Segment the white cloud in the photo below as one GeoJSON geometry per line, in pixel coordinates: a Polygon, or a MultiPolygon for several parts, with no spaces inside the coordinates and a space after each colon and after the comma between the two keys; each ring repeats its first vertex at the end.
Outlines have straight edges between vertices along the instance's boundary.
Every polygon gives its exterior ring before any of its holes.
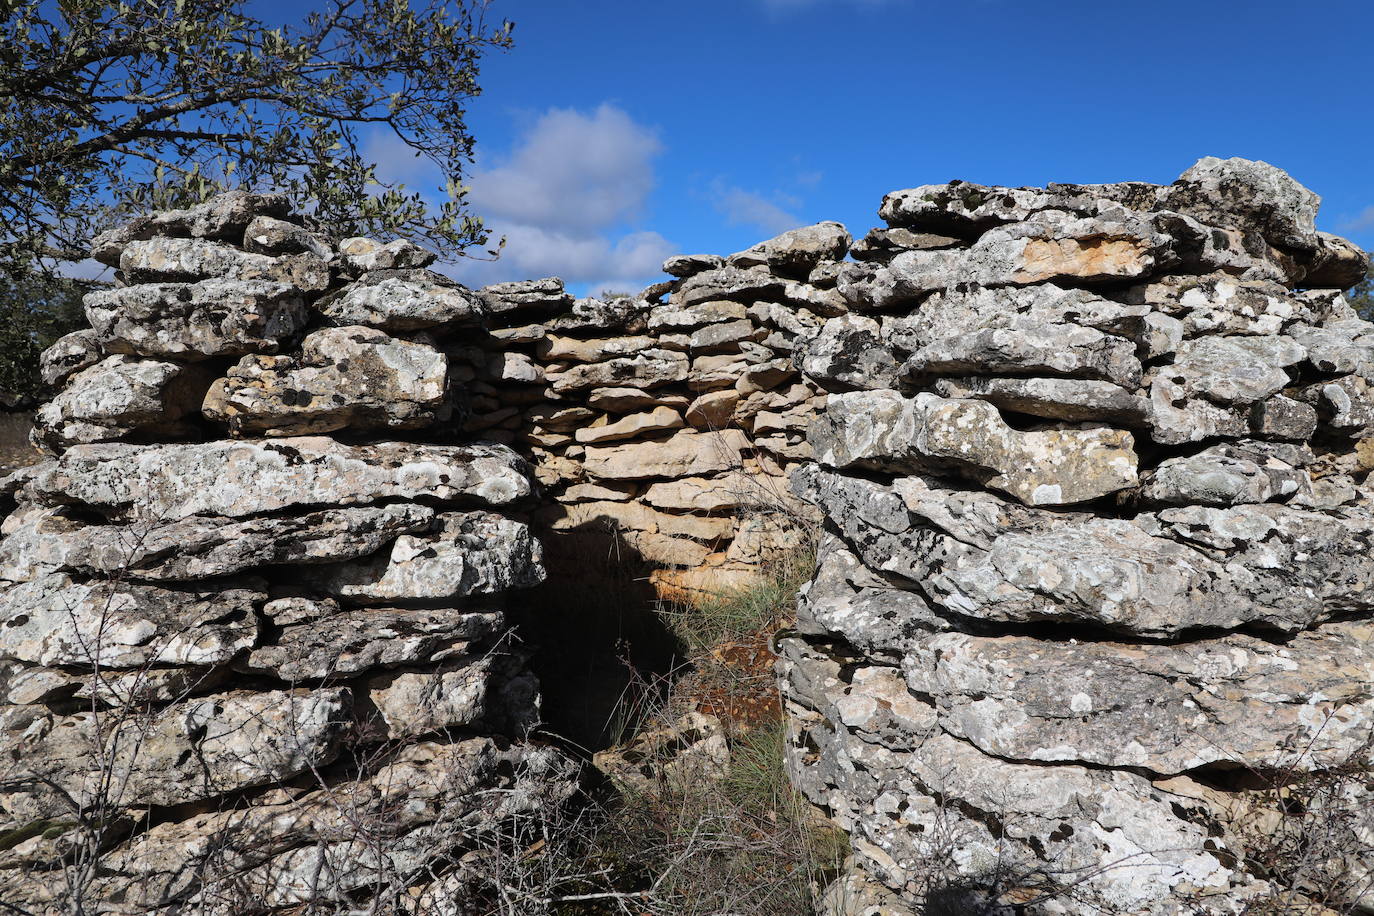
{"type": "Polygon", "coordinates": [[[1340,223],[1340,231],[1352,233],[1369,231],[1374,230],[1374,205],[1367,207],[1354,217],[1340,223]]]}
{"type": "Polygon", "coordinates": [[[537,226],[488,220],[494,241],[504,236],[507,242],[496,261],[463,260],[452,266],[451,274],[469,285],[480,285],[507,280],[557,276],[571,284],[595,283],[609,276],[629,278],[636,289],[660,272],[662,262],[675,251],[674,246],[655,231],[634,232],[615,238],[605,234],[569,232],[537,226]]]}
{"type": "Polygon", "coordinates": [[[404,184],[407,190],[432,193],[442,189],[445,183],[442,171],[436,164],[423,155],[419,155],[391,131],[379,129],[370,133],[364,141],[361,153],[364,159],[375,164],[375,176],[379,181],[388,185],[404,184]]]}
{"type": "Polygon", "coordinates": [[[478,211],[508,221],[526,225],[581,230],[600,228],[637,215],[654,185],[652,159],[663,150],[654,131],[635,122],[625,111],[604,103],[589,115],[566,109],[552,109],[539,118],[509,157],[493,168],[479,169],[472,175],[470,200],[478,211]]]}
{"type": "Polygon", "coordinates": [[[657,273],[674,246],[658,233],[633,229],[655,184],[653,161],[663,148],[654,131],[611,104],[603,104],[590,114],[566,109],[549,109],[530,126],[510,153],[489,166],[482,163],[471,174],[469,203],[492,231],[492,243],[504,235],[507,243],[495,262],[464,260],[452,266],[450,273],[469,285],[555,275],[572,284],[606,283],[610,277],[619,288],[640,287],[657,273]]]}
{"type": "Polygon", "coordinates": [[[774,194],[771,199],[762,194],[717,182],[712,185],[710,193],[715,208],[724,215],[730,224],[748,226],[774,235],[802,225],[802,220],[784,207],[795,207],[798,202],[793,198],[780,194],[774,194]]]}

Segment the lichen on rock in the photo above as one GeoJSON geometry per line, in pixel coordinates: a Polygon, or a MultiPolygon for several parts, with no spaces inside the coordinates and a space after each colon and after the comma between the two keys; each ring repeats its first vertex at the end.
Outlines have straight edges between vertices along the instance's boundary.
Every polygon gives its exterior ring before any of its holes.
{"type": "Polygon", "coordinates": [[[544,579],[541,548],[523,516],[536,490],[528,464],[504,443],[473,441],[458,428],[467,416],[463,353],[487,307],[480,295],[422,269],[433,257],[412,244],[350,239],[338,247],[294,218],[280,196],[233,193],[191,209],[141,219],[96,241],[96,257],[121,266],[128,285],[86,296],[92,329],[65,338],[44,357],[44,375],[61,389],[39,412],[34,435],[54,457],[10,477],[0,549],[0,875],[5,903],[23,912],[260,913],[366,904],[383,910],[432,885],[446,900],[463,901],[486,880],[464,857],[511,818],[553,815],[575,789],[578,765],[564,754],[524,739],[539,717],[540,692],[507,619],[508,596],[544,579]],[[100,858],[89,882],[74,888],[62,867],[83,849],[100,858]]]}
{"type": "Polygon", "coordinates": [[[793,488],[825,515],[817,575],[801,592],[797,635],[783,640],[778,669],[791,727],[790,770],[799,787],[848,829],[859,865],[912,909],[1049,914],[1241,914],[1265,897],[1367,912],[1374,898],[1357,876],[1371,872],[1370,744],[1374,495],[1365,479],[1374,326],[1355,317],[1336,289],[1303,289],[1307,277],[1353,283],[1359,270],[1333,267],[1354,247],[1315,232],[1316,195],[1267,163],[1204,159],[1168,188],[1142,184],[997,189],[958,182],[888,194],[864,263],[843,270],[839,287],[854,310],[874,316],[857,338],[852,317],[815,331],[800,368],[832,392],[809,436],[818,464],[792,471],[793,488]],[[1278,801],[1302,783],[1336,784],[1354,814],[1301,815],[1278,801]],[[1311,844],[1304,860],[1253,864],[1276,831],[1311,844]]]}

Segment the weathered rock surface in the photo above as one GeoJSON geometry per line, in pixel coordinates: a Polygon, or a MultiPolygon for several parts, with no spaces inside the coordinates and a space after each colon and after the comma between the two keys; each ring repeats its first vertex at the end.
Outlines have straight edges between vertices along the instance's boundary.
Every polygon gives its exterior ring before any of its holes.
{"type": "Polygon", "coordinates": [[[1312,288],[1345,290],[1359,283],[1368,271],[1371,258],[1367,252],[1345,239],[1320,231],[1317,234],[1317,250],[1305,273],[1304,283],[1312,288]]]}
{"type": "Polygon", "coordinates": [[[1096,379],[1111,382],[1124,388],[1136,388],[1140,379],[1140,365],[1131,342],[1085,327],[1070,325],[1047,325],[1035,328],[985,329],[961,338],[944,338],[917,351],[901,369],[906,376],[983,374],[990,375],[1044,375],[1096,379]]]}
{"type": "Polygon", "coordinates": [[[1324,319],[1281,284],[1271,281],[1248,281],[1223,272],[1197,276],[1167,276],[1128,290],[1126,297],[1129,301],[1145,304],[1181,321],[1183,333],[1190,337],[1212,333],[1265,335],[1275,334],[1294,321],[1320,321],[1324,319]]]}
{"type": "MultiPolygon", "coordinates": [[[[556,333],[585,333],[604,336],[608,332],[619,332],[636,324],[637,320],[649,307],[647,290],[642,299],[620,296],[603,299],[585,297],[574,300],[566,312],[558,315],[547,322],[549,330],[556,333]]],[[[551,308],[562,309],[566,304],[566,296],[551,308]]]]}
{"type": "Polygon", "coordinates": [[[416,429],[432,424],[446,405],[448,390],[448,360],[428,344],[393,338],[373,328],[356,326],[320,329],[303,339],[298,356],[247,356],[209,389],[202,410],[209,419],[227,423],[232,434],[279,436],[309,435],[347,428],[416,429]]]}
{"type": "Polygon", "coordinates": [[[1158,187],[1144,184],[1093,186],[1053,185],[1047,188],[995,188],[962,181],[939,185],[929,185],[891,192],[883,197],[878,216],[892,226],[930,230],[942,228],[959,235],[974,234],[1004,224],[1024,221],[1036,213],[1049,210],[1085,215],[1095,211],[1097,199],[1116,201],[1127,197],[1147,210],[1157,197],[1158,187]]]}
{"type": "Polygon", "coordinates": [[[654,507],[673,510],[713,511],[736,508],[755,502],[763,502],[768,494],[764,489],[765,485],[754,475],[733,471],[714,477],[684,477],[676,480],[651,483],[643,493],[642,500],[654,507]]]}
{"type": "Polygon", "coordinates": [[[334,258],[336,251],[327,237],[296,224],[267,215],[257,215],[247,224],[243,234],[243,247],[250,252],[275,255],[309,253],[327,261],[334,258]]]}
{"type": "Polygon", "coordinates": [[[1203,397],[1223,405],[1241,405],[1254,403],[1282,390],[1292,379],[1285,369],[1303,360],[1306,354],[1304,348],[1294,340],[1283,338],[1248,337],[1209,337],[1181,344],[1172,366],[1160,370],[1158,377],[1179,388],[1186,397],[1203,397]]]}
{"type": "Polygon", "coordinates": [[[1131,433],[1103,428],[1020,432],[1006,425],[992,405],[984,401],[941,398],[925,393],[907,399],[889,390],[832,395],[812,431],[812,443],[821,464],[837,468],[858,466],[899,472],[951,467],[993,488],[1006,491],[1028,505],[1062,505],[1095,499],[1137,484],[1137,461],[1131,433]]]}
{"type": "Polygon", "coordinates": [[[1371,531],[1370,520],[1277,505],[1238,506],[1228,509],[1176,508],[1126,521],[1078,513],[1064,516],[1015,506],[989,494],[946,487],[925,477],[899,478],[891,489],[827,471],[798,471],[793,481],[801,496],[818,504],[871,570],[921,585],[921,592],[947,613],[1001,621],[1077,620],[1151,637],[1250,624],[1291,632],[1333,616],[1374,607],[1363,593],[1372,567],[1362,556],[1371,531]]]}
{"type": "Polygon", "coordinates": [[[1311,493],[1311,480],[1301,467],[1310,457],[1300,450],[1261,442],[1211,447],[1191,456],[1167,459],[1146,475],[1141,495],[1157,504],[1183,506],[1191,505],[1228,506],[1244,503],[1263,503],[1311,493]]]}
{"type": "Polygon", "coordinates": [[[1136,766],[1166,776],[1218,763],[1259,769],[1276,763],[1294,741],[1305,749],[1295,766],[1306,771],[1341,765],[1363,751],[1372,711],[1366,688],[1373,676],[1374,631],[1367,623],[1329,624],[1280,645],[1240,635],[1173,646],[1136,646],[1091,641],[1049,651],[1043,640],[1012,636],[991,638],[952,633],[933,636],[917,645],[901,665],[909,687],[915,694],[933,697],[941,728],[991,755],[1010,760],[1085,763],[1118,768],[1136,766]]]}
{"type": "Polygon", "coordinates": [[[385,243],[366,238],[355,237],[340,241],[338,248],[339,257],[347,268],[356,273],[365,273],[376,270],[400,270],[426,268],[437,258],[433,253],[406,239],[398,239],[385,243]]]}
{"type": "Polygon", "coordinates": [[[322,563],[365,557],[403,534],[427,531],[434,525],[435,511],[419,505],[399,504],[385,506],[329,509],[286,518],[259,518],[237,521],[217,517],[193,516],[168,523],[144,522],[84,526],[51,510],[32,510],[0,541],[0,578],[23,582],[44,568],[158,581],[190,581],[228,576],[255,567],[281,564],[322,563]]]}
{"type": "MultiPolygon", "coordinates": [[[[451,658],[425,671],[382,671],[372,674],[366,681],[367,699],[376,710],[380,727],[391,740],[412,739],[458,729],[471,729],[489,721],[494,725],[507,717],[505,707],[514,698],[519,705],[526,706],[538,688],[532,687],[522,697],[520,689],[502,682],[501,657],[484,653],[479,655],[451,658]]],[[[528,715],[519,717],[519,726],[532,724],[528,715]]]]}
{"type": "Polygon", "coordinates": [[[860,240],[851,246],[850,255],[857,261],[874,261],[885,263],[903,250],[921,250],[959,247],[963,242],[957,237],[932,233],[915,232],[909,229],[890,227],[879,227],[871,230],[860,240]]]}
{"type": "Polygon", "coordinates": [[[649,311],[647,318],[648,330],[660,332],[676,330],[687,331],[714,324],[745,319],[748,314],[747,308],[740,303],[724,300],[698,302],[690,305],[671,304],[657,307],[649,311]]]}
{"type": "Polygon", "coordinates": [[[613,358],[600,362],[576,365],[563,372],[549,375],[548,379],[555,392],[567,392],[606,387],[633,387],[644,391],[687,379],[689,363],[685,354],[663,349],[646,349],[633,356],[613,358]]]}
{"type": "Polygon", "coordinates": [[[817,566],[811,581],[803,585],[797,597],[797,627],[800,632],[816,636],[836,634],[868,655],[894,663],[924,635],[949,630],[952,625],[933,605],[918,593],[894,587],[891,581],[866,567],[863,561],[837,533],[822,532],[817,552],[817,566]]]}
{"type": "Polygon", "coordinates": [[[289,213],[290,203],[283,195],[231,191],[189,208],[169,211],[138,218],[127,225],[102,233],[91,242],[91,257],[111,267],[120,267],[120,256],[131,241],[152,239],[159,236],[219,239],[234,242],[239,241],[250,224],[257,216],[282,217],[289,213]]]}
{"type": "Polygon", "coordinates": [[[851,308],[861,311],[882,311],[916,303],[950,284],[963,256],[961,250],[916,250],[900,252],[885,264],[866,262],[843,266],[838,277],[838,291],[851,308]]]}
{"type": "MultiPolygon", "coordinates": [[[[547,787],[566,784],[572,773],[568,761],[551,749],[479,737],[414,742],[346,793],[347,807],[340,806],[340,790],[329,786],[299,795],[270,794],[252,807],[196,814],[185,820],[160,823],[142,835],[139,843],[112,849],[92,891],[102,900],[120,900],[126,912],[172,912],[192,901],[210,898],[202,911],[226,915],[252,908],[279,908],[326,902],[333,907],[353,906],[359,893],[385,885],[390,876],[425,868],[435,849],[462,849],[472,821],[495,823],[516,816],[531,816],[560,796],[547,787]],[[386,828],[363,837],[352,836],[349,826],[360,818],[387,822],[386,828]]],[[[439,882],[408,896],[422,906],[476,907],[480,898],[471,895],[482,882],[481,865],[465,865],[439,882]]],[[[14,901],[37,911],[63,902],[41,871],[22,871],[10,887],[14,901]]]]}
{"type": "Polygon", "coordinates": [[[193,413],[209,382],[209,377],[203,370],[174,363],[114,355],[74,374],[60,393],[41,407],[35,416],[35,438],[52,449],[83,443],[105,442],[125,438],[133,434],[179,436],[185,433],[180,421],[193,413]]]}
{"type": "Polygon", "coordinates": [[[1055,218],[1014,223],[986,231],[968,251],[959,266],[961,276],[985,286],[1022,285],[1067,279],[1079,283],[1112,282],[1140,277],[1174,263],[1173,240],[1142,219],[1118,220],[1094,218],[1066,219],[1055,218]]]}
{"type": "Polygon", "coordinates": [[[894,387],[901,367],[883,338],[878,321],[859,315],[845,315],[827,322],[816,333],[802,337],[793,359],[802,373],[811,381],[828,391],[887,388],[894,387]]]}
{"type": "Polygon", "coordinates": [[[1150,415],[1148,401],[1128,388],[1101,380],[1037,377],[958,377],[938,379],[933,388],[943,397],[961,399],[971,398],[988,401],[1003,411],[1065,421],[1097,421],[1113,423],[1128,427],[1138,427],[1146,424],[1150,415]]]}
{"type": "MultiPolygon", "coordinates": [[[[522,516],[534,489],[527,464],[503,444],[464,442],[470,407],[495,436],[513,439],[508,421],[540,416],[542,369],[528,354],[493,352],[492,341],[533,342],[544,334],[516,329],[499,338],[476,326],[492,314],[571,302],[556,280],[473,293],[423,268],[434,257],[411,243],[349,239],[339,247],[291,217],[284,198],[234,193],[184,211],[141,220],[96,242],[96,254],[133,284],[86,297],[92,329],[60,340],[43,359],[44,376],[62,389],[40,412],[35,434],[57,457],[4,478],[0,555],[0,900],[25,912],[205,913],[217,916],[418,906],[431,898],[456,913],[481,910],[492,884],[484,847],[518,815],[530,824],[557,812],[576,787],[578,763],[525,737],[541,721],[539,688],[504,614],[512,594],[544,580],[541,545],[522,516]],[[62,877],[75,849],[99,849],[100,872],[78,887],[62,877]],[[276,438],[223,441],[210,420],[226,422],[232,435],[276,438]],[[385,441],[397,429],[415,441],[385,441]]],[[[598,414],[562,405],[547,420],[570,431],[598,414]]],[[[609,305],[578,312],[579,327],[635,312],[609,305]]]]}
{"type": "Polygon", "coordinates": [[[327,288],[330,282],[328,262],[314,255],[292,255],[278,258],[244,251],[229,245],[197,238],[187,239],[156,237],[145,241],[131,241],[120,256],[120,268],[129,279],[137,283],[169,281],[196,281],[211,277],[229,280],[273,282],[292,286],[303,291],[318,292],[327,288]]]}
{"type": "Polygon", "coordinates": [[[0,831],[30,831],[0,854],[0,874],[31,910],[55,909],[61,794],[90,775],[86,712],[144,702],[168,789],[151,817],[123,802],[106,885],[133,912],[189,906],[229,879],[186,862],[219,854],[259,911],[376,908],[384,874],[417,875],[413,899],[443,897],[453,912],[482,911],[468,890],[484,880],[477,840],[544,786],[557,799],[571,784],[556,755],[518,739],[539,720],[536,689],[503,616],[513,590],[542,581],[538,532],[573,555],[589,544],[646,561],[662,597],[694,596],[739,583],[799,542],[794,520],[822,519],[816,573],[799,597],[795,628],[778,638],[793,779],[851,833],[855,867],[824,906],[1056,916],[1241,916],[1267,895],[1365,909],[1339,876],[1371,874],[1368,787],[1344,777],[1368,766],[1374,557],[1374,332],[1339,295],[1368,264],[1355,245],[1315,231],[1316,196],[1268,164],[1204,159],[1171,187],[1134,183],[1002,189],[957,182],[889,194],[880,226],[856,245],[838,223],[803,227],[732,255],[670,258],[667,280],[632,296],[575,300],[556,278],[465,289],[425,269],[430,256],[408,243],[353,239],[334,247],[272,200],[227,200],[112,235],[96,247],[136,284],[89,304],[97,331],[58,343],[43,370],[68,388],[55,450],[88,436],[129,438],[124,444],[81,445],[0,485],[15,500],[0,542],[0,623],[16,636],[0,653],[0,741],[54,758],[59,779],[0,788],[0,831]],[[262,441],[210,441],[214,425],[188,414],[166,424],[117,405],[104,415],[80,378],[114,357],[215,367],[209,414],[262,441]],[[1253,823],[1286,838],[1322,817],[1325,839],[1295,838],[1300,870],[1255,847],[1253,823]],[[437,445],[475,434],[514,445],[530,457],[546,503],[527,518],[508,514],[532,495],[523,464],[497,445],[437,445]],[[198,743],[240,723],[269,696],[277,705],[192,775],[198,743]],[[365,819],[393,811],[381,841],[348,835],[334,798],[365,819]],[[294,755],[274,735],[289,701],[310,721],[294,755]],[[434,837],[452,849],[436,879],[434,837]],[[196,709],[181,731],[159,723],[196,709]],[[415,443],[376,442],[389,427],[415,443]]]}
{"type": "Polygon", "coordinates": [[[1240,914],[1246,902],[1268,891],[1266,884],[1235,869],[1231,838],[1210,836],[1214,820],[1196,803],[1156,787],[1149,779],[1131,771],[1026,763],[984,755],[968,743],[941,731],[933,710],[910,694],[893,668],[842,666],[789,642],[779,667],[793,735],[788,750],[791,770],[805,793],[825,803],[852,833],[855,849],[868,871],[892,887],[913,880],[942,887],[950,874],[940,859],[957,848],[956,873],[969,875],[963,883],[933,892],[927,903],[952,898],[953,912],[971,912],[1014,899],[1044,899],[1066,912],[1178,913],[1171,895],[1206,899],[1207,913],[1240,914]],[[1066,875],[1089,876],[1068,895],[1038,878],[1038,862],[1053,861],[1066,875]],[[939,831],[920,827],[937,819],[945,826],[939,831]],[[990,873],[1006,876],[996,883],[979,880],[990,873]],[[1112,868],[1125,859],[1137,867],[1112,868]]]}
{"type": "Polygon", "coordinates": [[[301,292],[289,284],[258,280],[229,280],[209,279],[194,283],[154,283],[90,293],[84,299],[86,315],[101,346],[107,352],[171,358],[186,361],[211,357],[276,352],[284,341],[293,337],[304,327],[308,316],[301,292]]]}
{"type": "MultiPolygon", "coordinates": [[[[567,293],[561,279],[554,277],[537,280],[505,282],[483,287],[479,293],[487,308],[493,314],[502,314],[530,309],[542,312],[561,312],[574,304],[573,297],[567,293]]],[[[574,310],[573,314],[591,318],[585,311],[579,312],[574,310]]]]}
{"type": "Polygon", "coordinates": [[[775,276],[763,267],[741,268],[727,266],[695,273],[681,282],[674,294],[675,301],[682,306],[691,306],[700,303],[714,301],[729,301],[746,302],[780,296],[786,289],[786,280],[775,276]]]}
{"type": "Polygon", "coordinates": [[[684,430],[661,442],[644,442],[625,445],[588,448],[584,460],[587,473],[595,477],[619,480],[656,478],[677,478],[733,469],[741,465],[741,450],[748,447],[748,441],[739,430],[728,429],[718,432],[700,432],[684,430]]]}
{"type": "Polygon", "coordinates": [[[443,502],[500,506],[523,500],[532,492],[521,461],[506,448],[491,445],[447,446],[384,442],[366,446],[346,446],[324,437],[302,437],[263,442],[224,441],[151,447],[111,444],[76,447],[37,471],[24,487],[36,501],[47,504],[84,505],[110,515],[172,520],[198,515],[245,517],[297,507],[361,505],[384,499],[414,499],[422,496],[443,502]]]}
{"type": "Polygon", "coordinates": [[[578,442],[591,444],[635,438],[641,435],[678,429],[685,425],[681,416],[677,411],[665,406],[659,406],[648,412],[626,415],[617,420],[600,425],[593,424],[576,430],[574,438],[578,442]]]}
{"type": "Polygon", "coordinates": [[[650,392],[631,387],[604,387],[593,389],[587,396],[587,403],[592,408],[618,413],[660,406],[687,406],[689,399],[681,395],[650,392]]]}
{"type": "Polygon", "coordinates": [[[1207,224],[1255,230],[1271,245],[1301,251],[1316,248],[1317,236],[1314,224],[1320,198],[1281,170],[1265,162],[1233,158],[1224,160],[1207,156],[1189,168],[1163,196],[1164,203],[1171,209],[1192,215],[1207,224]]]}
{"type": "MultiPolygon", "coordinates": [[[[800,788],[849,830],[857,864],[915,911],[1056,914],[1239,915],[1278,897],[1346,913],[1369,910],[1370,894],[1344,876],[1374,874],[1369,817],[1334,812],[1371,808],[1368,782],[1339,775],[1369,767],[1374,511],[1367,438],[1374,434],[1374,326],[1355,317],[1336,289],[1356,278],[1363,256],[1314,229],[1316,196],[1267,163],[1204,159],[1168,188],[1141,184],[1000,189],[957,182],[889,194],[879,214],[887,221],[838,273],[838,289],[859,313],[802,333],[794,358],[829,393],[808,437],[819,464],[792,470],[792,487],[825,516],[816,572],[799,596],[796,633],[783,641],[778,667],[789,720],[789,770],[800,788]],[[1274,836],[1302,834],[1304,868],[1255,868],[1274,836]],[[1312,799],[1305,821],[1280,797],[1298,783],[1340,784],[1340,803],[1312,799]]],[[[836,885],[829,907],[847,887],[874,901],[860,876],[836,885]]]]}
{"type": "Polygon", "coordinates": [[[678,278],[685,278],[704,271],[717,269],[724,266],[726,260],[718,255],[708,254],[698,255],[676,255],[667,259],[662,266],[663,272],[678,278]]]}
{"type": "Polygon", "coordinates": [[[193,699],[167,708],[150,722],[115,722],[112,733],[102,734],[99,721],[90,713],[48,718],[42,736],[25,743],[30,760],[43,762],[46,783],[5,795],[0,805],[13,818],[60,818],[71,815],[70,804],[97,804],[167,806],[210,799],[232,791],[273,783],[333,761],[349,729],[350,691],[337,688],[306,693],[237,691],[206,699],[193,699]],[[126,761],[118,758],[111,773],[101,772],[101,743],[121,741],[140,744],[140,754],[126,761]]]}
{"type": "Polygon", "coordinates": [[[493,594],[540,584],[544,576],[539,545],[525,524],[488,512],[440,513],[434,533],[398,536],[390,549],[366,562],[355,562],[303,572],[304,577],[325,593],[353,603],[387,603],[409,599],[448,599],[493,594]]]}
{"type": "Polygon", "coordinates": [[[779,275],[805,279],[822,261],[842,261],[853,240],[843,225],[833,222],[823,222],[815,225],[791,230],[729,257],[728,261],[732,266],[744,268],[766,266],[779,275]]]}
{"type": "Polygon", "coordinates": [[[536,348],[538,355],[549,360],[572,360],[582,362],[598,362],[616,357],[629,356],[655,347],[656,339],[648,336],[634,335],[597,340],[581,340],[574,338],[553,336],[542,338],[536,348]]]}
{"type": "Polygon", "coordinates": [[[224,663],[255,643],[258,627],[254,609],[266,596],[250,589],[229,587],[179,590],[114,582],[80,583],[62,573],[42,572],[30,580],[5,587],[3,609],[6,638],[3,657],[51,668],[57,667],[138,669],[147,666],[173,665],[202,666],[224,663]]]}
{"type": "Polygon", "coordinates": [[[740,401],[740,391],[719,390],[704,393],[694,398],[687,408],[683,415],[687,423],[697,430],[711,430],[725,428],[734,416],[740,401]]]}
{"type": "Polygon", "coordinates": [[[504,625],[503,614],[472,609],[370,609],[336,612],[323,619],[284,628],[273,644],[256,648],[235,666],[251,674],[267,675],[289,682],[347,676],[377,669],[431,664],[465,653],[467,649],[499,635],[504,625]]]}
{"type": "Polygon", "coordinates": [[[1124,304],[1083,289],[1065,288],[1049,282],[1032,286],[991,289],[978,287],[946,289],[936,292],[917,310],[905,315],[897,313],[883,317],[884,335],[896,350],[912,354],[929,345],[987,329],[1037,330],[1047,325],[1080,326],[1131,340],[1148,356],[1165,356],[1182,336],[1181,327],[1176,335],[1168,334],[1169,315],[1155,314],[1148,305],[1124,304]]]}
{"type": "Polygon", "coordinates": [[[91,329],[82,329],[65,335],[45,350],[40,357],[40,374],[45,385],[59,387],[70,376],[100,361],[103,352],[95,332],[91,329]]]}
{"type": "Polygon", "coordinates": [[[317,303],[317,308],[336,325],[363,325],[393,332],[449,326],[470,326],[478,324],[488,310],[483,298],[454,281],[426,269],[371,270],[341,291],[329,294],[317,303]]]}

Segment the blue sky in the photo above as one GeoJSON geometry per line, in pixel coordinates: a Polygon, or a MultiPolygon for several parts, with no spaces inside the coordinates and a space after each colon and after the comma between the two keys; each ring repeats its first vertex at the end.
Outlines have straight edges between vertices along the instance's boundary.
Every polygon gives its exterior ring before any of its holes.
{"type": "MultiPolygon", "coordinates": [[[[515,21],[515,49],[487,58],[469,120],[480,150],[472,180],[474,208],[509,240],[500,262],[459,265],[457,275],[473,283],[556,274],[578,288],[637,287],[658,278],[656,265],[668,252],[735,251],[792,226],[836,218],[858,236],[876,223],[875,209],[885,191],[958,178],[989,184],[1142,180],[1168,183],[1201,155],[1256,157],[1279,165],[1325,198],[1318,225],[1374,249],[1374,63],[1369,52],[1374,16],[1371,0],[1331,0],[1322,4],[1231,0],[1127,2],[1120,0],[700,0],[684,3],[657,0],[492,0],[491,14],[515,21]]],[[[423,184],[424,176],[381,139],[375,147],[385,169],[423,184]]]]}

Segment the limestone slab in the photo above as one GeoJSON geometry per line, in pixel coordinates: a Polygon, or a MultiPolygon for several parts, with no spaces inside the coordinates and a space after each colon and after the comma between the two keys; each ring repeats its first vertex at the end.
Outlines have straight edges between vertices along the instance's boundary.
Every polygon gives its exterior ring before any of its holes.
{"type": "Polygon", "coordinates": [[[833,468],[868,467],[898,471],[950,467],[1012,495],[1028,505],[1061,505],[1092,500],[1137,484],[1137,458],[1131,433],[1110,428],[1068,429],[1022,432],[1007,426],[993,406],[985,401],[945,399],[925,392],[908,399],[889,389],[831,395],[810,436],[820,462],[833,468]]]}
{"type": "Polygon", "coordinates": [[[441,446],[393,442],[351,447],[323,437],[299,437],[267,441],[218,441],[196,444],[147,446],[110,444],[74,447],[35,473],[25,486],[26,492],[45,504],[85,505],[104,513],[168,521],[195,515],[244,517],[304,506],[368,504],[380,499],[425,497],[443,502],[506,505],[526,498],[531,493],[525,465],[509,448],[495,445],[441,446]]]}
{"type": "Polygon", "coordinates": [[[739,429],[726,429],[710,432],[683,430],[663,441],[635,443],[618,446],[588,448],[584,460],[587,473],[595,477],[616,480],[633,480],[655,478],[679,478],[739,468],[742,462],[741,451],[749,447],[749,441],[739,429]]]}
{"type": "Polygon", "coordinates": [[[207,418],[227,424],[233,436],[300,436],[346,429],[415,429],[431,425],[444,411],[449,393],[448,359],[428,344],[393,338],[383,332],[363,325],[320,329],[304,338],[299,353],[286,356],[247,356],[209,389],[201,409],[207,418]]]}

